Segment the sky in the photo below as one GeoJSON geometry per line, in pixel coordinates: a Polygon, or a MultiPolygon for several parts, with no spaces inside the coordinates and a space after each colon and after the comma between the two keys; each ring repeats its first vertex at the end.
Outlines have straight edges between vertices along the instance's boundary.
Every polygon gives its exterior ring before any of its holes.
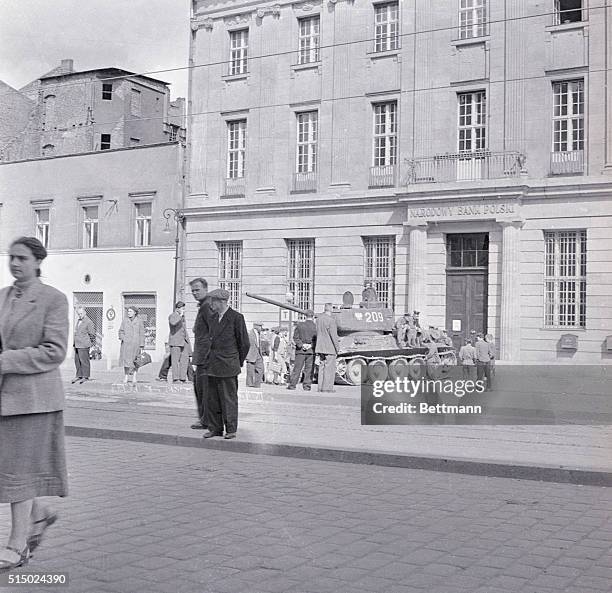
{"type": "MultiPolygon", "coordinates": [[[[0,0],[0,79],[14,88],[20,88],[59,65],[62,59],[73,59],[75,71],[115,67],[138,73],[184,67],[188,63],[190,0],[0,0]]],[[[187,69],[174,72],[162,72],[150,76],[171,83],[171,98],[187,97],[187,69]]]]}

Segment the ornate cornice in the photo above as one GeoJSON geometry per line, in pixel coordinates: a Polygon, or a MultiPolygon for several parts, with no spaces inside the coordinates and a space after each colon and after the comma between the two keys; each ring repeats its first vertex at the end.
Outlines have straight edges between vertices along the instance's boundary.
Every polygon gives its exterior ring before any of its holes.
{"type": "Polygon", "coordinates": [[[305,0],[307,1],[292,4],[293,10],[300,12],[311,12],[315,9],[320,8],[322,4],[322,0],[305,0]]]}
{"type": "Polygon", "coordinates": [[[257,9],[255,14],[258,19],[263,19],[267,15],[271,15],[277,18],[280,16],[281,8],[279,4],[274,5],[265,7],[261,7],[257,9]]]}
{"type": "Polygon", "coordinates": [[[197,17],[192,19],[191,20],[191,27],[192,31],[197,31],[202,28],[206,29],[207,31],[211,31],[213,28],[214,22],[212,18],[207,18],[197,17]]]}
{"type": "Polygon", "coordinates": [[[250,22],[252,14],[251,12],[246,12],[248,13],[243,13],[229,16],[224,18],[224,22],[226,26],[231,27],[246,24],[250,22]]]}

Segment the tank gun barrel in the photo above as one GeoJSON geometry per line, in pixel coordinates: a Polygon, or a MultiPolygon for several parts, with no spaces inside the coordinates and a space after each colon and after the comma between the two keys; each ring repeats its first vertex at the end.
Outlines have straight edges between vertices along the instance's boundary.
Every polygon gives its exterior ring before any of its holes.
{"type": "Polygon", "coordinates": [[[249,297],[270,304],[305,315],[306,314],[306,310],[291,304],[278,301],[265,297],[251,293],[247,292],[245,294],[249,297]]]}

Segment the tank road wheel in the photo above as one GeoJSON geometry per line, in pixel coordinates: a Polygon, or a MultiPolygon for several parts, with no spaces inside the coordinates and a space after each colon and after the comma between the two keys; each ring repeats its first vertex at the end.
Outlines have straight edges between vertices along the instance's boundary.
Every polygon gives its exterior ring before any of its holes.
{"type": "Polygon", "coordinates": [[[386,361],[382,359],[377,359],[369,362],[368,365],[368,381],[372,383],[375,381],[383,381],[387,379],[388,375],[388,370],[386,361]]]}
{"type": "Polygon", "coordinates": [[[364,383],[367,377],[367,364],[365,360],[361,358],[356,358],[347,362],[346,366],[345,379],[350,385],[356,385],[358,386],[364,383]]]}
{"type": "Polygon", "coordinates": [[[420,357],[416,357],[408,360],[408,371],[409,377],[413,380],[418,380],[424,378],[426,374],[426,363],[424,358],[420,357]]]}
{"type": "Polygon", "coordinates": [[[399,358],[394,360],[389,363],[388,372],[390,379],[394,380],[398,378],[409,378],[409,361],[405,358],[399,358]]]}

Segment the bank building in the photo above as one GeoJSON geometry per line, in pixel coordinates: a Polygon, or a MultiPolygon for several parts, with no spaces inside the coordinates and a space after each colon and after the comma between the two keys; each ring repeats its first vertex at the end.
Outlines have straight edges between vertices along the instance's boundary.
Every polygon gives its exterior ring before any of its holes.
{"type": "Polygon", "coordinates": [[[188,160],[183,251],[186,281],[200,275],[231,292],[232,305],[253,321],[275,324],[277,309],[245,296],[247,291],[321,311],[325,302],[339,303],[346,289],[358,295],[369,282],[397,315],[418,310],[425,323],[446,328],[458,347],[472,330],[494,334],[500,359],[514,362],[600,364],[612,359],[612,11],[587,0],[452,0],[257,2],[193,0],[191,26],[188,160]]]}

